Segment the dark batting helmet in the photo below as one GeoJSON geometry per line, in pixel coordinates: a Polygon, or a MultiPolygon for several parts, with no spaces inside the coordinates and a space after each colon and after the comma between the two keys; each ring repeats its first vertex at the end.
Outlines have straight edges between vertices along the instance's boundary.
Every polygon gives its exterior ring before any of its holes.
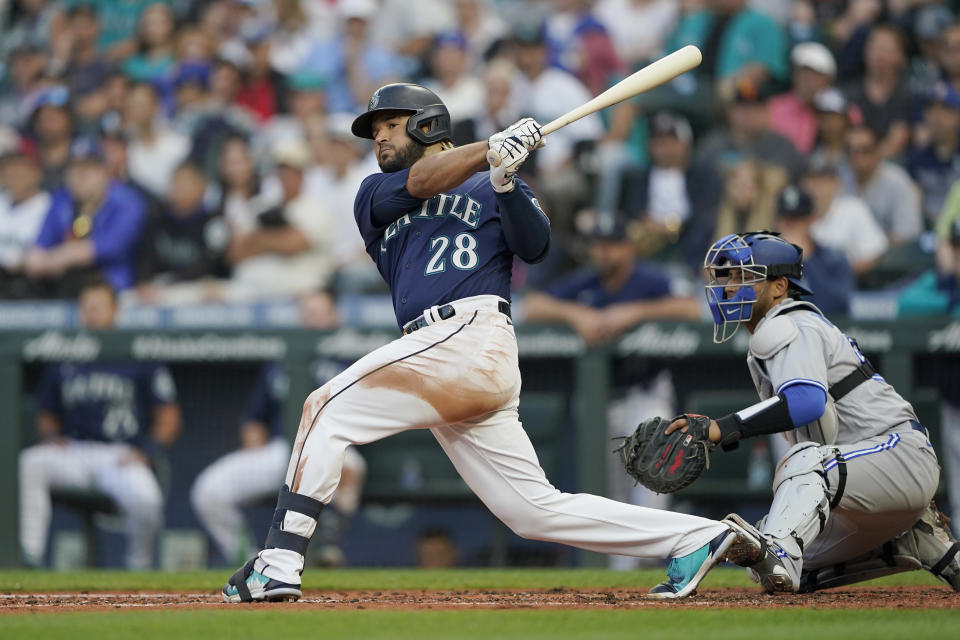
{"type": "Polygon", "coordinates": [[[449,112],[439,97],[427,88],[412,83],[396,83],[386,85],[375,91],[368,104],[367,111],[356,118],[352,124],[351,131],[356,136],[373,140],[372,121],[375,114],[393,111],[411,114],[406,126],[407,134],[414,140],[424,145],[429,145],[446,140],[452,140],[451,121],[449,112]],[[425,131],[421,128],[425,126],[429,128],[425,131]]]}

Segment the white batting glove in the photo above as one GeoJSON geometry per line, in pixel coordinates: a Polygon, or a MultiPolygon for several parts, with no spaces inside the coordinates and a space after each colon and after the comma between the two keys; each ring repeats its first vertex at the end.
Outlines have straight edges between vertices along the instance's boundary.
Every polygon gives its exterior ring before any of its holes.
{"type": "MultiPolygon", "coordinates": [[[[488,141],[489,148],[499,158],[499,164],[495,165],[491,160],[490,180],[494,190],[499,193],[504,193],[512,191],[515,185],[515,176],[520,167],[530,154],[523,143],[518,137],[500,132],[492,136],[488,141]]],[[[489,154],[489,160],[494,154],[489,154]]]]}
{"type": "Polygon", "coordinates": [[[527,117],[519,120],[507,128],[506,132],[519,138],[523,143],[528,152],[545,145],[541,126],[535,119],[527,117]]]}

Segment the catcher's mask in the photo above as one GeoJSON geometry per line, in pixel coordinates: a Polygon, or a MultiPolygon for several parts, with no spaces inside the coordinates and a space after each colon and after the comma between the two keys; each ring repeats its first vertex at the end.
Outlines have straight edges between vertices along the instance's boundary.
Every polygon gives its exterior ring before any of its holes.
{"type": "Polygon", "coordinates": [[[789,295],[811,295],[812,291],[802,283],[802,250],[771,232],[762,231],[744,234],[731,234],[715,242],[708,251],[704,261],[707,278],[705,293],[714,321],[714,343],[721,343],[731,339],[742,323],[750,319],[756,299],[755,284],[785,276],[789,282],[789,295]]]}

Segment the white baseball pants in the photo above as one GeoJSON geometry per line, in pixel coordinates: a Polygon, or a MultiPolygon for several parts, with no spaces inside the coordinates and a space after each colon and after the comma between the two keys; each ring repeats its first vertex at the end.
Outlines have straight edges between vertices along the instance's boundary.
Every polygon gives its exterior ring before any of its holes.
{"type": "Polygon", "coordinates": [[[47,542],[52,511],[50,494],[53,489],[87,489],[101,491],[114,501],[123,519],[127,541],[126,564],[131,570],[152,567],[155,540],[163,522],[163,497],[156,478],[152,471],[141,463],[128,461],[134,448],[122,443],[69,440],[62,444],[41,444],[24,449],[19,455],[20,519],[21,546],[25,557],[31,563],[40,564],[47,542]]]}
{"type": "MultiPolygon", "coordinates": [[[[517,415],[520,387],[516,340],[511,320],[497,310],[498,296],[480,296],[452,302],[457,314],[446,320],[439,320],[435,307],[424,312],[429,325],[370,353],[307,397],[286,478],[291,491],[328,503],[337,487],[347,446],[367,443],[413,428],[429,428],[465,482],[497,517],[522,537],[567,544],[592,551],[655,558],[690,554],[727,529],[724,524],[703,518],[634,506],[592,495],[562,493],[549,483],[517,415]]],[[[273,548],[261,551],[255,569],[276,580],[299,585],[304,558],[293,550],[273,548]]],[[[300,513],[286,511],[282,530],[310,538],[317,521],[300,513]]]]}

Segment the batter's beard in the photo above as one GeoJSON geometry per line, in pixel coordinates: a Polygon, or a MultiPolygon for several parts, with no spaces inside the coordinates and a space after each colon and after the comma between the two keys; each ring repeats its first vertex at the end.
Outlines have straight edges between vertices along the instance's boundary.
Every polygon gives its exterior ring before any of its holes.
{"type": "Polygon", "coordinates": [[[384,173],[390,173],[402,170],[410,167],[417,161],[424,156],[426,147],[411,140],[405,147],[395,150],[394,156],[390,159],[382,162],[378,156],[378,164],[384,173]]]}

